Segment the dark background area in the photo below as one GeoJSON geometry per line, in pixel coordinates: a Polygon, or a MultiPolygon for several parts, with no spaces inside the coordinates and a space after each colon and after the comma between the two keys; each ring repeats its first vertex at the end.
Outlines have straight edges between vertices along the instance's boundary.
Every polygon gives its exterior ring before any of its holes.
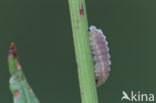
{"type": "MultiPolygon", "coordinates": [[[[77,75],[74,51],[68,4],[67,0],[21,0],[1,0],[0,3],[0,103],[12,103],[12,96],[9,90],[9,84],[8,86],[9,76],[7,58],[8,50],[10,42],[15,41],[17,48],[20,62],[26,75],[28,80],[36,94],[39,98],[41,103],[81,103],[80,97],[78,80],[77,75]]],[[[155,84],[156,72],[156,48],[155,44],[156,32],[156,0],[86,0],[89,25],[94,25],[102,29],[107,37],[109,44],[112,64],[111,67],[110,77],[104,85],[98,88],[99,99],[100,103],[120,103],[123,90],[129,93],[132,91],[144,93],[151,93],[156,94],[156,82],[155,84]]]]}

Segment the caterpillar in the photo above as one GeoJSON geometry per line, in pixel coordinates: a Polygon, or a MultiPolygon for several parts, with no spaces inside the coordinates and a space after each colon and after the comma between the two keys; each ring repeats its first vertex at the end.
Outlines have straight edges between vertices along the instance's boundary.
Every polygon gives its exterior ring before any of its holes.
{"type": "Polygon", "coordinates": [[[96,28],[95,26],[92,26],[88,29],[89,33],[89,37],[90,45],[92,53],[93,60],[94,64],[95,74],[96,86],[98,87],[104,83],[105,83],[105,82],[107,79],[109,75],[110,67],[111,64],[109,50],[108,45],[108,41],[107,43],[106,37],[101,30],[96,28]]]}

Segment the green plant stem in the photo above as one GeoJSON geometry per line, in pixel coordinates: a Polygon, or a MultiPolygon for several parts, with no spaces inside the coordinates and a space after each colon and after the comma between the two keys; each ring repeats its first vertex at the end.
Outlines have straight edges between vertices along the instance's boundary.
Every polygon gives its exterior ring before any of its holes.
{"type": "Polygon", "coordinates": [[[88,26],[87,15],[86,11],[85,0],[68,0],[70,11],[73,34],[74,44],[76,54],[76,58],[78,71],[79,80],[81,95],[82,103],[98,103],[97,93],[95,81],[95,77],[94,72],[92,58],[91,53],[88,36],[88,26]]]}

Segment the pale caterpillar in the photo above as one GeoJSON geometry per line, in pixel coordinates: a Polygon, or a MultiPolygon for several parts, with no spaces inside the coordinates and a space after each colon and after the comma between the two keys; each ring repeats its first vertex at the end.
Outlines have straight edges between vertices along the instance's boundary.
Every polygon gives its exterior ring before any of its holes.
{"type": "Polygon", "coordinates": [[[101,30],[96,28],[95,26],[91,26],[89,29],[89,37],[90,43],[93,59],[94,64],[95,74],[96,83],[97,87],[103,84],[107,79],[109,75],[110,67],[111,61],[110,63],[110,58],[109,49],[107,45],[108,45],[108,41],[107,43],[106,38],[105,36],[101,30]]]}

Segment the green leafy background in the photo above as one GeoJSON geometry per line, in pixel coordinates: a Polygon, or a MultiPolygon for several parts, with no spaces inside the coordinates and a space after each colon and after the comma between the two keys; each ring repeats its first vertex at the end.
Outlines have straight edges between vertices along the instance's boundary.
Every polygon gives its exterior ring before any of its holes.
{"type": "MultiPolygon", "coordinates": [[[[40,100],[41,103],[50,103],[54,102],[59,103],[80,103],[80,96],[77,75],[73,43],[68,4],[67,0],[25,0],[1,0],[0,3],[0,103],[12,103],[12,96],[10,92],[8,83],[9,79],[9,74],[7,62],[7,55],[10,42],[15,41],[17,48],[20,62],[24,70],[26,76],[34,91],[40,100]]],[[[95,25],[103,30],[109,43],[111,58],[112,62],[110,76],[105,85],[98,88],[99,99],[100,103],[121,103],[122,91],[125,90],[128,94],[132,90],[136,92],[139,91],[142,93],[152,93],[156,94],[156,86],[155,79],[156,67],[155,63],[156,53],[155,41],[156,35],[156,12],[155,14],[156,6],[155,7],[156,1],[152,0],[86,0],[88,17],[89,25],[95,25]]],[[[125,101],[124,103],[129,103],[125,101]]]]}

